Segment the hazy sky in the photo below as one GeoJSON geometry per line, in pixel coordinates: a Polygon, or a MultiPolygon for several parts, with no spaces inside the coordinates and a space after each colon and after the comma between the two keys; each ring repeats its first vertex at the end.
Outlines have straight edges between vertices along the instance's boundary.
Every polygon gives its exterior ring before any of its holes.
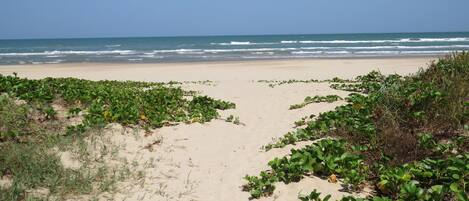
{"type": "Polygon", "coordinates": [[[41,38],[151,36],[196,35],[281,34],[316,33],[410,32],[469,31],[469,0],[0,0],[0,38],[41,38]]]}

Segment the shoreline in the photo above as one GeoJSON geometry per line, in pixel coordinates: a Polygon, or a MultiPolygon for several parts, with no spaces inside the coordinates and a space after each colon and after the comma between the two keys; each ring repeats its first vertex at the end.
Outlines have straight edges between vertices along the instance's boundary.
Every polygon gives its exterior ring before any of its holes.
{"type": "Polygon", "coordinates": [[[438,58],[384,58],[362,59],[312,59],[290,60],[267,60],[245,61],[217,62],[160,63],[155,64],[97,63],[44,64],[38,65],[22,65],[0,66],[0,74],[11,74],[15,72],[22,77],[34,78],[55,77],[73,77],[94,80],[135,80],[156,82],[179,81],[198,81],[202,80],[223,81],[279,80],[300,79],[327,79],[335,77],[348,78],[353,78],[358,75],[365,74],[373,70],[378,70],[385,74],[399,73],[408,74],[415,72],[420,68],[424,68],[428,63],[438,58]]]}
{"type": "Polygon", "coordinates": [[[80,62],[46,63],[41,63],[33,64],[35,63],[15,64],[0,64],[0,69],[4,67],[36,66],[48,65],[125,65],[161,65],[184,64],[206,64],[235,63],[258,62],[281,61],[293,61],[326,60],[365,60],[400,59],[434,59],[441,58],[447,56],[447,54],[443,54],[439,55],[410,55],[388,56],[355,56],[333,57],[335,56],[327,57],[302,57],[280,58],[267,58],[245,59],[238,59],[216,60],[190,60],[170,61],[152,62],[154,61],[144,62],[134,62],[130,61],[126,62],[114,62],[110,61],[102,62],[80,62]]]}

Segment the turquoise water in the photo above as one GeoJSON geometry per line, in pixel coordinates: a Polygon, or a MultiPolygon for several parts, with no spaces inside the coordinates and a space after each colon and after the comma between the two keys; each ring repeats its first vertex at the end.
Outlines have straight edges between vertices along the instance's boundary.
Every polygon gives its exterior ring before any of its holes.
{"type": "Polygon", "coordinates": [[[75,39],[38,39],[16,40],[0,40],[0,64],[30,64],[53,63],[86,62],[121,62],[138,63],[192,61],[213,61],[236,60],[307,58],[350,57],[385,57],[408,56],[441,55],[457,51],[469,51],[469,32],[455,32],[453,33],[407,33],[361,34],[328,34],[306,35],[270,35],[248,36],[210,36],[188,37],[153,37],[131,38],[97,38],[75,39]]]}

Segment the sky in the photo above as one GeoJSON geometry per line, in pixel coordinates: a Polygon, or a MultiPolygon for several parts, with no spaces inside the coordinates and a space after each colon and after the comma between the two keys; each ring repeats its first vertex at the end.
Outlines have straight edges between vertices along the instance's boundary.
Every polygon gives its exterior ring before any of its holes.
{"type": "Polygon", "coordinates": [[[95,37],[163,36],[226,35],[290,34],[351,33],[425,32],[440,32],[469,31],[469,0],[0,0],[0,39],[33,38],[70,38],[95,37]]]}

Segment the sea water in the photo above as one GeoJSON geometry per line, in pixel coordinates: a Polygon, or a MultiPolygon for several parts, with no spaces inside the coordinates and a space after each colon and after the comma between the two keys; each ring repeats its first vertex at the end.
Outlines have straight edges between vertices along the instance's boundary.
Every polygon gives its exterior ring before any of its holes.
{"type": "Polygon", "coordinates": [[[437,56],[459,51],[469,51],[469,32],[452,32],[450,33],[390,33],[368,34],[325,34],[303,35],[264,35],[242,36],[204,36],[182,37],[140,37],[118,38],[88,38],[66,39],[38,39],[0,40],[0,64],[34,64],[84,62],[149,63],[199,61],[251,60],[262,59],[318,58],[383,57],[426,56],[437,56]]]}

